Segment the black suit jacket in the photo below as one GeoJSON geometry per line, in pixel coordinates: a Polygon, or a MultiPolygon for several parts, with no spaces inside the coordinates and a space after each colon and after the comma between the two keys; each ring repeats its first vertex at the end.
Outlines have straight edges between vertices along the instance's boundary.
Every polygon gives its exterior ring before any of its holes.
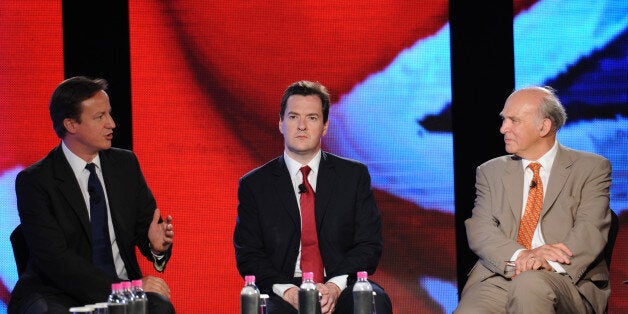
{"type": "MultiPolygon", "coordinates": [[[[30,255],[27,267],[13,290],[10,303],[18,302],[33,292],[45,292],[66,294],[78,301],[80,305],[106,301],[111,289],[111,284],[121,279],[110,277],[93,266],[92,261],[91,227],[86,204],[75,176],[59,145],[41,160],[20,172],[16,179],[17,204],[24,235],[30,250],[30,255]]],[[[99,153],[107,193],[115,236],[129,279],[140,279],[142,275],[135,253],[135,245],[148,260],[154,261],[150,251],[147,233],[156,205],[155,200],[145,181],[137,159],[132,151],[112,148],[99,153]]],[[[163,263],[170,259],[171,249],[167,251],[163,263]]]]}
{"type": "MultiPolygon", "coordinates": [[[[234,234],[234,238],[237,266],[241,275],[255,275],[257,284],[264,293],[272,293],[272,284],[283,284],[292,283],[300,245],[301,226],[299,208],[288,170],[283,156],[275,159],[245,175],[240,179],[238,193],[238,214],[234,234]]],[[[315,212],[319,244],[327,278],[347,274],[353,279],[358,271],[367,271],[370,275],[375,271],[382,253],[383,244],[381,235],[382,225],[380,213],[377,207],[371,187],[370,176],[366,166],[361,163],[323,152],[318,173],[315,203],[315,212]]]]}

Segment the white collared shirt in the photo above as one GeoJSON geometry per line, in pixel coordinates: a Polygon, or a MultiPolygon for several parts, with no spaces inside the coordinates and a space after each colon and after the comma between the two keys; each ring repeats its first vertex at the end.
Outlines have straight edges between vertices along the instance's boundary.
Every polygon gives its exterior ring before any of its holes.
{"type": "MultiPolygon", "coordinates": [[[[297,200],[301,199],[298,186],[303,183],[303,177],[301,171],[300,172],[301,167],[306,166],[293,159],[284,151],[283,156],[290,175],[295,195],[297,200]]],[[[307,164],[311,169],[307,179],[314,191],[316,191],[320,162],[322,154],[321,149],[307,164]]],[[[342,291],[346,288],[348,275],[342,275],[331,278],[327,281],[335,283],[342,291]]],[[[295,286],[291,284],[274,284],[272,288],[274,293],[281,297],[282,297],[286,290],[295,286]]],[[[299,253],[295,266],[294,277],[302,277],[302,271],[300,268],[301,248],[299,248],[299,253]]],[[[299,209],[300,211],[300,202],[298,200],[299,209]]]]}
{"type": "MultiPolygon", "coordinates": [[[[539,172],[540,177],[544,191],[543,192],[544,199],[545,197],[553,163],[557,154],[558,148],[558,142],[556,140],[554,145],[547,153],[537,160],[541,165],[539,172]]],[[[529,164],[536,161],[530,160],[522,159],[522,166],[524,171],[523,200],[521,215],[522,218],[525,213],[525,211],[528,195],[533,177],[533,173],[532,169],[528,168],[529,164]]],[[[533,236],[531,245],[532,249],[539,247],[546,244],[542,234],[541,220],[540,218],[533,236]]],[[[565,273],[564,269],[559,262],[549,261],[548,262],[554,269],[557,273],[565,273]]],[[[512,260],[515,260],[519,254],[523,249],[515,251],[512,260]]]]}
{"type": "MultiPolygon", "coordinates": [[[[121,257],[115,236],[115,232],[113,226],[109,204],[106,187],[103,178],[99,155],[97,155],[91,162],[96,165],[95,169],[103,189],[105,196],[107,211],[109,235],[110,239],[116,272],[119,278],[124,280],[128,279],[128,275],[121,257]]],[[[68,149],[65,143],[62,140],[62,146],[63,152],[67,160],[70,165],[79,185],[86,205],[88,218],[90,215],[90,207],[88,187],[88,183],[90,172],[85,167],[88,163],[68,149]]]]}

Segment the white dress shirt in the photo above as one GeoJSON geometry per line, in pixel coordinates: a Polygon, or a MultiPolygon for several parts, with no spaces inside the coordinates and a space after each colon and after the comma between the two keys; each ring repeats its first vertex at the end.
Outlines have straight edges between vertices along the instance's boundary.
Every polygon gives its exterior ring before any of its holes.
{"type": "MultiPolygon", "coordinates": [[[[119,278],[124,280],[128,280],[128,275],[123,262],[116,240],[109,205],[106,187],[104,183],[100,161],[98,154],[92,161],[96,166],[95,169],[103,189],[105,196],[107,211],[107,215],[109,234],[116,272],[119,278]]],[[[63,152],[72,169],[79,184],[86,206],[88,217],[90,214],[90,207],[88,187],[88,183],[90,172],[85,167],[88,163],[69,150],[64,142],[62,142],[62,146],[63,152]]]]}
{"type": "MultiPolygon", "coordinates": [[[[304,166],[297,161],[289,157],[285,151],[283,156],[291,178],[294,192],[298,201],[300,198],[299,185],[303,183],[303,177],[300,169],[304,166]]],[[[320,151],[312,158],[307,165],[311,168],[311,170],[307,178],[313,190],[316,191],[316,186],[322,152],[320,151]]],[[[348,275],[342,275],[331,278],[327,281],[335,283],[342,291],[346,288],[348,275]]],[[[273,284],[273,292],[282,298],[284,293],[288,289],[295,286],[291,284],[273,284]]],[[[299,253],[295,267],[294,277],[302,277],[302,272],[300,266],[301,248],[299,248],[299,253]]],[[[300,201],[299,204],[299,211],[300,209],[300,201]]]]}
{"type": "MultiPolygon", "coordinates": [[[[556,141],[551,149],[544,155],[535,162],[540,162],[541,166],[539,173],[543,185],[543,196],[545,197],[550,176],[552,166],[556,156],[558,148],[558,142],[556,141]]],[[[529,191],[530,189],[530,183],[533,178],[533,171],[527,166],[534,161],[530,160],[522,159],[522,166],[524,170],[523,200],[522,209],[522,217],[524,215],[529,191]]],[[[541,220],[540,218],[534,233],[531,245],[532,249],[539,247],[546,244],[542,234],[541,220]]],[[[566,273],[560,263],[552,261],[547,261],[557,273],[566,273]]],[[[515,261],[522,249],[518,249],[513,255],[511,260],[515,261]]]]}

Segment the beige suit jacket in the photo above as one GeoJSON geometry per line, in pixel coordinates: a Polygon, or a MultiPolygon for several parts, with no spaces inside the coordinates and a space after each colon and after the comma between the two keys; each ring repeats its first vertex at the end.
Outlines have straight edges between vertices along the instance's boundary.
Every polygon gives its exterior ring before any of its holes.
{"type": "MultiPolygon", "coordinates": [[[[611,166],[609,161],[600,155],[570,149],[559,145],[546,190],[540,221],[543,236],[547,244],[562,242],[574,253],[569,265],[562,265],[580,292],[589,302],[598,313],[604,312],[610,294],[609,271],[602,252],[606,244],[611,221],[609,188],[611,183],[611,166]]],[[[511,155],[491,159],[476,169],[476,198],[472,216],[465,222],[469,246],[480,258],[471,271],[463,292],[475,282],[495,276],[501,276],[507,279],[513,276],[514,272],[506,269],[504,261],[509,260],[516,250],[523,248],[516,240],[522,214],[523,194],[523,168],[520,159],[511,155]]]]}

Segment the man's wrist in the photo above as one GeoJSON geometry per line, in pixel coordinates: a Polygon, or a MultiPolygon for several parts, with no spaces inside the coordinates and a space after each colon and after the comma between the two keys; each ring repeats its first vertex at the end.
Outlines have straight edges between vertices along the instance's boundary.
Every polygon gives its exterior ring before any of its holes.
{"type": "Polygon", "coordinates": [[[342,290],[337,284],[328,281],[328,282],[324,284],[326,285],[331,289],[336,292],[336,296],[339,296],[341,294],[342,290]]]}
{"type": "Polygon", "coordinates": [[[154,258],[159,259],[163,258],[165,254],[165,252],[160,252],[154,249],[150,243],[149,241],[149,248],[154,258]]]}

